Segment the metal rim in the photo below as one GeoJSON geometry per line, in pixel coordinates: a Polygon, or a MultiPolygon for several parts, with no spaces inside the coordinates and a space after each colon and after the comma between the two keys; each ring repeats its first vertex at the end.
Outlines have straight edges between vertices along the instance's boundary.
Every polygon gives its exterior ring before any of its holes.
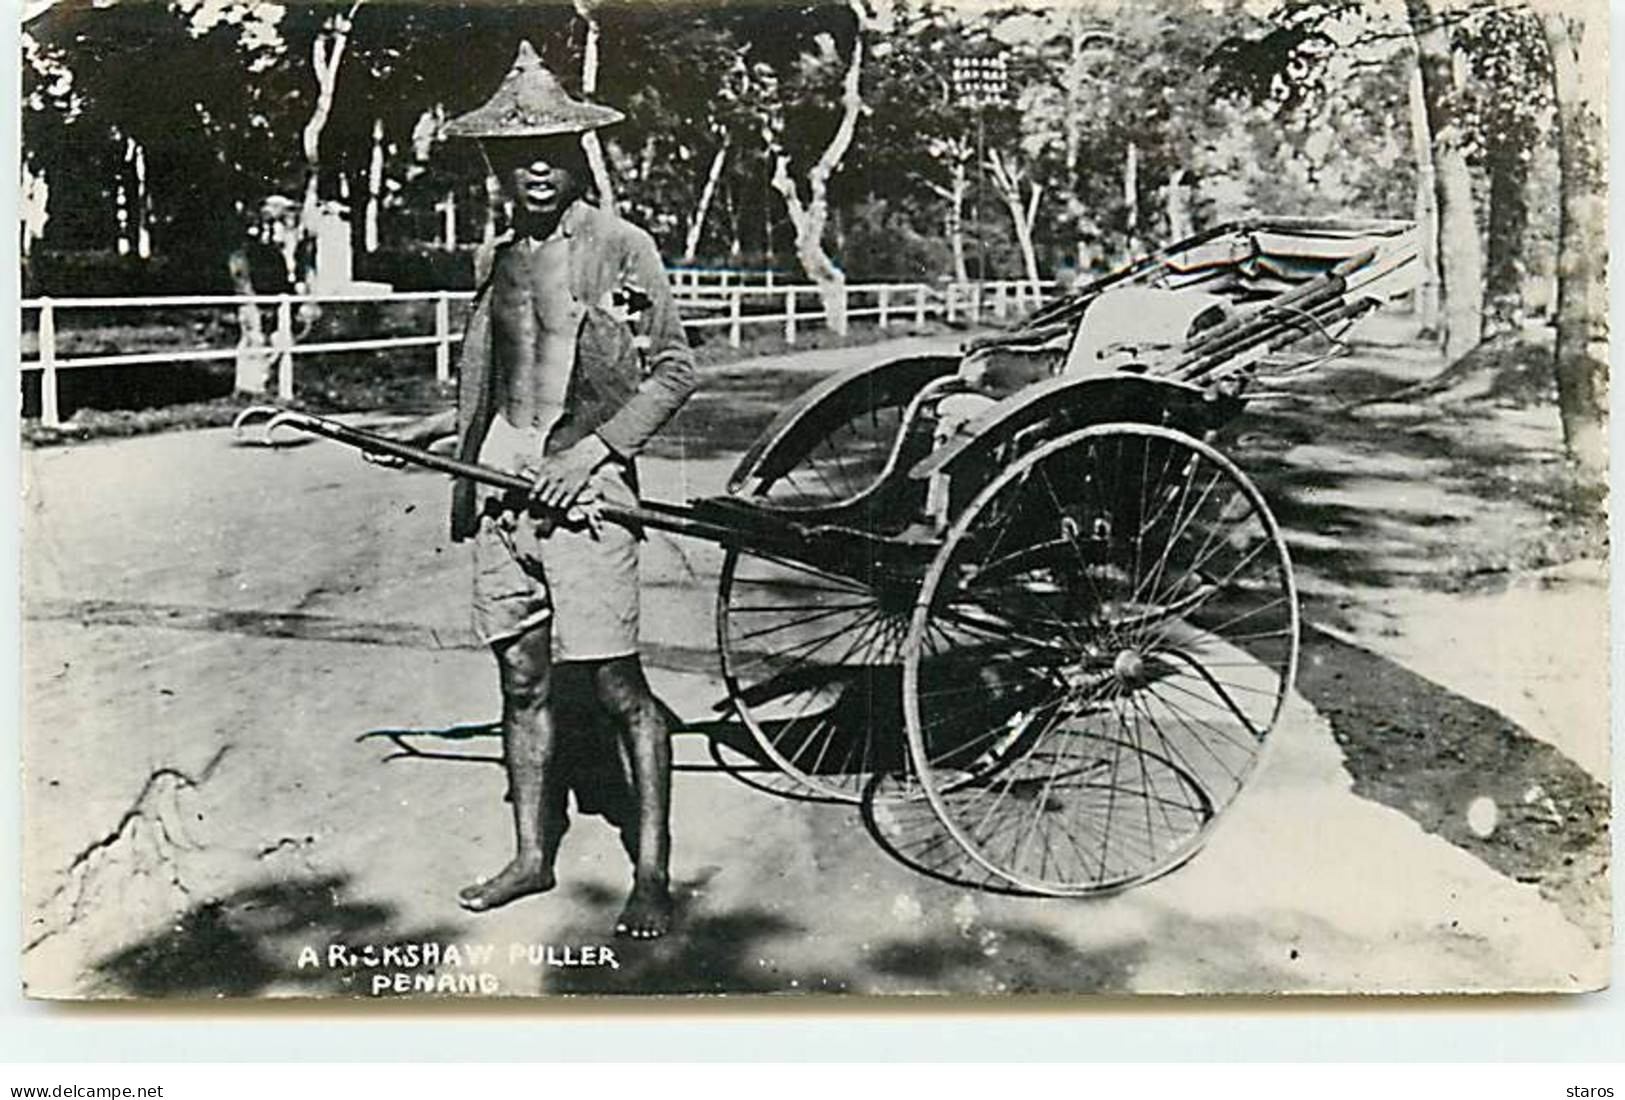
{"type": "Polygon", "coordinates": [[[901,697],[900,661],[907,624],[907,603],[889,611],[874,592],[853,579],[837,578],[806,565],[729,548],[719,577],[716,620],[721,671],[732,707],[769,761],[805,788],[833,800],[857,804],[867,798],[907,797],[903,785],[875,781],[907,769],[898,704],[901,697]],[[749,637],[773,637],[772,651],[752,653],[745,647],[749,637]],[[753,566],[762,573],[756,579],[742,574],[753,566]]]}
{"type": "MultiPolygon", "coordinates": [[[[848,504],[867,494],[894,465],[902,431],[916,403],[912,401],[903,403],[887,403],[860,409],[821,432],[796,460],[779,471],[772,479],[753,487],[744,497],[789,512],[815,510],[848,504]]],[[[757,459],[756,468],[760,468],[776,455],[766,454],[757,459]]]]}
{"type": "MultiPolygon", "coordinates": [[[[907,769],[901,726],[899,665],[910,600],[891,600],[885,609],[874,590],[855,579],[829,576],[811,566],[729,547],[719,576],[716,619],[721,671],[732,706],[768,760],[805,789],[821,797],[848,803],[919,796],[908,784],[875,781],[907,769]],[[755,597],[737,600],[735,590],[754,581],[740,572],[753,566],[803,575],[795,582],[824,588],[825,607],[806,607],[807,625],[822,624],[833,639],[850,630],[858,636],[832,642],[833,654],[864,670],[841,680],[838,674],[817,689],[802,693],[799,705],[781,700],[780,711],[794,710],[788,727],[752,701],[764,677],[754,675],[740,645],[753,631],[776,632],[778,638],[797,630],[755,597]],[[896,722],[868,721],[860,731],[820,726],[812,708],[820,701],[835,703],[843,691],[869,699],[869,709],[895,715],[896,722]],[[840,599],[850,606],[838,609],[827,605],[840,599]],[[845,736],[846,744],[836,747],[836,736],[845,736]]],[[[860,408],[825,431],[782,471],[742,495],[746,499],[791,512],[846,504],[864,494],[895,465],[902,431],[922,396],[860,408]]],[[[760,469],[776,456],[763,454],[752,469],[760,469]]],[[[782,608],[787,615],[798,608],[793,601],[782,608]]],[[[770,586],[757,583],[758,597],[770,586]]],[[[757,666],[772,663],[759,656],[757,666]]],[[[848,710],[859,706],[849,697],[848,710]]]]}
{"type": "MultiPolygon", "coordinates": [[[[977,863],[1024,890],[1066,896],[1115,891],[1158,877],[1194,856],[1256,768],[1297,673],[1299,621],[1295,583],[1281,531],[1256,487],[1228,458],[1185,433],[1150,425],[1105,423],[1064,435],[1021,457],[984,488],[957,519],[920,588],[904,649],[902,699],[908,745],[917,782],[950,835],[977,863]],[[1032,580],[999,603],[1003,620],[1021,622],[1020,601],[1045,609],[1104,608],[1108,580],[1124,595],[1120,618],[1037,617],[1003,633],[1025,652],[1004,665],[985,654],[974,683],[947,664],[927,675],[953,688],[932,694],[939,716],[922,713],[922,667],[950,652],[931,632],[984,630],[973,600],[969,620],[944,598],[979,521],[1005,497],[1007,529],[1021,513],[1023,492],[1035,470],[1043,474],[1064,539],[1051,542],[1077,559],[1051,560],[1050,576],[1074,576],[1050,592],[1032,580]],[[1136,505],[1115,510],[1093,500],[1094,524],[1120,510],[1135,516],[1134,560],[1117,565],[1134,583],[1112,579],[1081,550],[1086,533],[1072,528],[1045,466],[1070,451],[1079,459],[1116,440],[1119,466],[1126,451],[1165,454],[1157,479],[1141,476],[1136,505]],[[1026,856],[1057,805],[1093,811],[1103,801],[1105,818],[1098,866],[1090,871],[1080,853],[1078,875],[1046,871],[1051,839],[1045,830],[1036,873],[1026,856]],[[1225,511],[1239,498],[1252,539],[1234,571],[1199,599],[1180,593],[1180,584],[1208,585],[1202,570],[1233,541],[1225,511]],[[1123,806],[1141,805],[1145,816],[1144,850],[1107,859],[1120,794],[1123,806]],[[1228,612],[1226,601],[1253,591],[1233,579],[1260,559],[1265,563],[1254,609],[1229,622],[1200,622],[1228,612]],[[1031,819],[1007,855],[988,851],[1004,816],[1015,813],[1024,798],[1031,803],[1031,819]],[[1014,710],[1002,727],[990,725],[959,747],[926,730],[954,722],[997,720],[1004,710],[1014,710]],[[1167,565],[1185,534],[1205,534],[1188,573],[1169,582],[1167,565]],[[1167,536],[1151,574],[1139,576],[1147,534],[1167,536]],[[1277,631],[1224,631],[1267,609],[1277,631]],[[1139,789],[1125,794],[1118,781],[1125,755],[1139,772],[1139,789]],[[1250,737],[1203,740],[1202,722],[1222,733],[1221,719],[1250,737]],[[994,682],[1004,668],[1020,670],[1038,668],[1010,687],[994,682]],[[1210,752],[1223,768],[1184,756],[1180,744],[1210,752]],[[1217,517],[1192,530],[1211,499],[1217,517]],[[1200,495],[1192,494],[1198,469],[1207,478],[1200,495]],[[972,804],[982,810],[980,821],[962,820],[972,804]],[[1190,657],[1193,650],[1225,658],[1206,662],[1190,657]],[[1164,591],[1169,593],[1161,615],[1150,612],[1164,591]],[[1153,810],[1164,818],[1166,836],[1159,838],[1153,810]],[[1159,710],[1167,717],[1172,736],[1158,725],[1159,710]],[[1268,668],[1251,655],[1270,651],[1268,668]],[[1250,685],[1222,677],[1253,677],[1250,685]],[[1147,750],[1151,736],[1164,748],[1147,750]]],[[[1097,543],[1126,556],[1129,542],[1112,543],[1109,531],[1097,543]]]]}

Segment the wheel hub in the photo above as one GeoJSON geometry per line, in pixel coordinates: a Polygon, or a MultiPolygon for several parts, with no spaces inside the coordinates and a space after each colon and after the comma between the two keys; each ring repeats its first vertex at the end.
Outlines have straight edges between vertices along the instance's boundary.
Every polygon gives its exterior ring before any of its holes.
{"type": "Polygon", "coordinates": [[[1132,689],[1141,686],[1147,682],[1145,660],[1139,652],[1132,648],[1124,648],[1118,653],[1113,662],[1113,674],[1124,687],[1132,689]]]}

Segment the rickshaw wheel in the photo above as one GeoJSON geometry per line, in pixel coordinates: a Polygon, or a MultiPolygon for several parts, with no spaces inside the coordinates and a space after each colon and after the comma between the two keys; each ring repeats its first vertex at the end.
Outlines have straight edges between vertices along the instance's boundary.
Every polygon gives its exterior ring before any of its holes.
{"type": "Polygon", "coordinates": [[[1101,424],[1061,436],[1022,456],[994,478],[956,519],[918,594],[904,646],[902,705],[914,776],[949,833],[975,861],[1022,889],[1053,895],[1080,895],[1122,889],[1166,873],[1195,854],[1256,767],[1293,683],[1298,655],[1298,606],[1290,562],[1279,528],[1256,487],[1213,447],[1175,430],[1139,424],[1101,424]]]}
{"type": "MultiPolygon", "coordinates": [[[[717,613],[718,646],[730,703],[767,761],[815,796],[846,802],[919,797],[919,790],[904,780],[907,762],[902,730],[900,657],[915,585],[901,591],[747,551],[729,549],[719,579],[717,613]]],[[[788,512],[841,505],[868,490],[887,467],[921,383],[911,376],[910,385],[888,384],[862,390],[861,399],[818,421],[818,430],[756,458],[754,465],[734,475],[750,488],[740,498],[788,512]]]]}
{"type": "Polygon", "coordinates": [[[852,409],[824,423],[821,430],[788,450],[790,461],[780,453],[759,456],[757,470],[770,458],[780,469],[745,497],[771,507],[795,510],[833,506],[848,500],[868,489],[882,472],[905,421],[909,395],[881,395],[875,403],[852,409]]]}
{"type": "Polygon", "coordinates": [[[907,765],[902,733],[900,660],[912,593],[886,593],[857,579],[835,575],[785,559],[730,548],[719,576],[717,624],[721,669],[733,709],[749,731],[766,760],[816,795],[845,802],[907,794],[899,778],[907,765]]]}

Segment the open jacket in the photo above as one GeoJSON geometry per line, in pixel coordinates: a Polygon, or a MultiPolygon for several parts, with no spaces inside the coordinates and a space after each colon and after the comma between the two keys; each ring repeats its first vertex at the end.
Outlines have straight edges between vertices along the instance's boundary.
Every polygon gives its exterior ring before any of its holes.
{"type": "MultiPolygon", "coordinates": [[[[559,229],[569,240],[568,280],[577,324],[576,355],[565,400],[565,412],[548,437],[547,450],[552,454],[595,432],[617,457],[630,461],[689,397],[696,384],[695,365],[656,245],[647,233],[610,213],[579,199],[564,213],[559,229]]],[[[486,245],[476,254],[476,298],[460,350],[457,421],[457,457],[474,463],[498,408],[493,361],[493,276],[513,240],[510,235],[486,245]]],[[[454,484],[451,518],[451,538],[461,540],[474,535],[478,526],[475,484],[460,478],[454,484]]]]}

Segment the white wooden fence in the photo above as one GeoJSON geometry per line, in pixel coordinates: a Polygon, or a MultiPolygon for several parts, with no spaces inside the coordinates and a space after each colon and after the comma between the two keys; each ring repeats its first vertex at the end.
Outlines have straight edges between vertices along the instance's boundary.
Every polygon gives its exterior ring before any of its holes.
{"type": "MultiPolygon", "coordinates": [[[[973,324],[1006,320],[1041,303],[1055,288],[1053,281],[1036,285],[1023,281],[994,281],[962,284],[895,283],[847,284],[845,291],[848,320],[872,318],[882,331],[896,323],[924,324],[929,318],[973,324]]],[[[739,285],[687,286],[675,292],[688,328],[726,328],[730,347],[742,346],[742,329],[748,325],[772,324],[782,326],[783,338],[788,345],[795,345],[800,325],[828,320],[816,285],[747,286],[739,285]]]]}
{"type": "Polygon", "coordinates": [[[785,273],[767,269],[743,269],[683,266],[666,268],[673,288],[680,294],[692,287],[756,286],[769,288],[786,285],[785,273]]]}
{"type": "MultiPolygon", "coordinates": [[[[40,422],[45,426],[60,426],[60,371],[94,367],[128,367],[237,359],[241,355],[266,355],[274,365],[278,400],[289,401],[294,395],[295,359],[304,355],[434,347],[437,381],[451,380],[453,347],[463,336],[451,323],[452,305],[472,299],[470,291],[427,291],[369,295],[220,295],[139,297],[44,297],[22,300],[21,309],[37,313],[37,357],[20,360],[20,370],[41,372],[40,422]],[[63,356],[58,331],[59,316],[73,310],[235,309],[248,305],[275,308],[276,322],[268,347],[168,348],[124,353],[63,356]],[[423,334],[338,341],[296,342],[294,320],[296,307],[305,303],[385,305],[426,301],[434,303],[432,330],[423,334]]],[[[924,325],[929,318],[973,324],[1006,319],[1040,303],[1056,284],[1006,281],[960,284],[896,283],[852,284],[846,288],[848,318],[872,318],[882,331],[896,324],[924,325]]],[[[795,345],[800,328],[826,321],[817,286],[727,283],[679,282],[675,289],[686,328],[725,328],[730,346],[741,347],[746,326],[779,325],[786,344],[795,345]]]]}

